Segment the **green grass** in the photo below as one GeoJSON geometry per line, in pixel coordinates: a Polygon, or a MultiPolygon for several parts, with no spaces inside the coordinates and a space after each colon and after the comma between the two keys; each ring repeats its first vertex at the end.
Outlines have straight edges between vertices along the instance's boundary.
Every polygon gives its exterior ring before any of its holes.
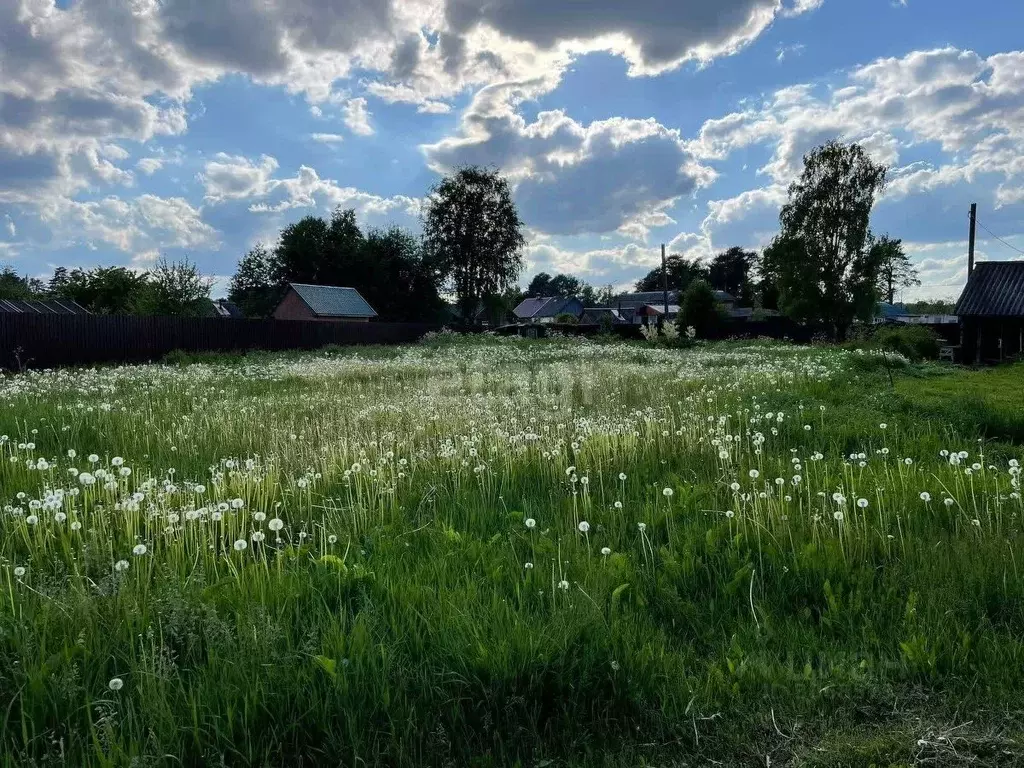
{"type": "Polygon", "coordinates": [[[1017,469],[1023,367],[963,373],[845,350],[729,343],[682,351],[631,344],[512,340],[292,355],[259,355],[162,366],[26,374],[0,380],[0,660],[0,755],[10,765],[762,765],[847,766],[1018,764],[1024,761],[1024,553],[1017,469]]]}

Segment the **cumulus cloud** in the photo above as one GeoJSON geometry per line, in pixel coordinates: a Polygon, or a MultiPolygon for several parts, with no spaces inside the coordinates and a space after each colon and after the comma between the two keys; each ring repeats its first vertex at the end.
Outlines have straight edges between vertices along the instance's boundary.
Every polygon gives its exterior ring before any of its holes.
{"type": "Polygon", "coordinates": [[[543,112],[530,124],[515,109],[535,83],[487,87],[480,91],[462,117],[460,134],[423,147],[429,165],[440,173],[462,164],[495,165],[515,181],[517,202],[525,219],[542,232],[564,235],[621,231],[632,236],[644,236],[649,227],[673,223],[665,210],[681,198],[710,183],[716,174],[709,168],[694,161],[686,149],[679,132],[653,120],[614,118],[583,125],[559,110],[543,112]]]}
{"type": "Polygon", "coordinates": [[[318,143],[331,144],[342,143],[345,137],[340,134],[330,133],[314,133],[309,137],[318,143]]]}
{"type": "Polygon", "coordinates": [[[243,156],[232,156],[222,153],[206,164],[205,169],[198,177],[204,186],[206,200],[215,203],[261,196],[269,192],[271,176],[278,167],[278,161],[273,157],[265,155],[256,163],[243,156]]]}
{"type": "Polygon", "coordinates": [[[375,131],[370,122],[370,114],[367,108],[367,100],[362,97],[350,99],[344,107],[344,121],[347,127],[355,134],[361,136],[366,136],[373,135],[375,131]]]}
{"type": "Polygon", "coordinates": [[[151,175],[163,168],[164,162],[161,158],[153,157],[139,159],[135,166],[138,170],[147,175],[151,175]]]}

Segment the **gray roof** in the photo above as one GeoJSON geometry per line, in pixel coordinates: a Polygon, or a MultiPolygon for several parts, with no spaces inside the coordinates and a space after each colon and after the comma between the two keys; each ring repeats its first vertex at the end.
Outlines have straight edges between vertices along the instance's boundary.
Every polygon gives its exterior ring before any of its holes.
{"type": "Polygon", "coordinates": [[[1004,262],[981,262],[976,265],[956,306],[955,314],[961,316],[1024,317],[1024,261],[1008,261],[1004,262]]]}
{"type": "Polygon", "coordinates": [[[22,314],[75,315],[91,314],[85,308],[70,299],[62,298],[53,298],[44,300],[0,300],[0,313],[22,314]]]}
{"type": "Polygon", "coordinates": [[[565,311],[569,304],[579,301],[574,297],[540,297],[524,299],[513,311],[516,317],[522,319],[527,319],[545,317],[555,317],[565,311]]]}
{"type": "Polygon", "coordinates": [[[316,315],[326,317],[376,317],[377,313],[367,302],[356,289],[347,287],[326,286],[290,283],[290,287],[310,308],[316,315]]]}

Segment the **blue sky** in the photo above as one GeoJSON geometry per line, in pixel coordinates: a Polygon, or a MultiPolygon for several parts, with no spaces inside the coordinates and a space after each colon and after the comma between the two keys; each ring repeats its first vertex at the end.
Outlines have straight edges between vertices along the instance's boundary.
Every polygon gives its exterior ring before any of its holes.
{"type": "Polygon", "coordinates": [[[979,258],[1021,258],[1024,236],[1024,2],[979,0],[968,10],[948,0],[681,0],[673,5],[657,0],[488,0],[75,0],[0,0],[0,260],[27,274],[46,275],[57,265],[122,264],[144,269],[160,255],[191,258],[222,287],[241,255],[258,240],[272,245],[283,225],[309,214],[326,215],[337,205],[355,208],[365,226],[396,224],[418,231],[421,201],[440,174],[464,162],[496,165],[509,176],[530,235],[524,284],[537,270],[573,272],[596,284],[626,285],[655,265],[660,242],[696,260],[733,245],[761,248],[776,231],[778,210],[807,150],[830,137],[858,140],[890,168],[890,183],[873,216],[873,229],[904,239],[924,282],[904,298],[956,296],[965,278],[968,204],[979,203],[979,258]]]}

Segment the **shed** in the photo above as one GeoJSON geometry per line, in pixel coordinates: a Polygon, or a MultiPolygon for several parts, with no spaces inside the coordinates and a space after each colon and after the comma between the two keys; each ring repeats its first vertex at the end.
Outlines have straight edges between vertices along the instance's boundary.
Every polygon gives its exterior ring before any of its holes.
{"type": "Polygon", "coordinates": [[[960,322],[961,356],[964,362],[989,362],[1021,357],[1024,352],[1024,261],[980,262],[973,267],[955,310],[960,322]]]}
{"type": "Polygon", "coordinates": [[[378,315],[375,311],[355,288],[290,283],[287,292],[273,314],[274,319],[291,320],[307,320],[333,322],[345,321],[350,322],[367,322],[378,315]]]}

